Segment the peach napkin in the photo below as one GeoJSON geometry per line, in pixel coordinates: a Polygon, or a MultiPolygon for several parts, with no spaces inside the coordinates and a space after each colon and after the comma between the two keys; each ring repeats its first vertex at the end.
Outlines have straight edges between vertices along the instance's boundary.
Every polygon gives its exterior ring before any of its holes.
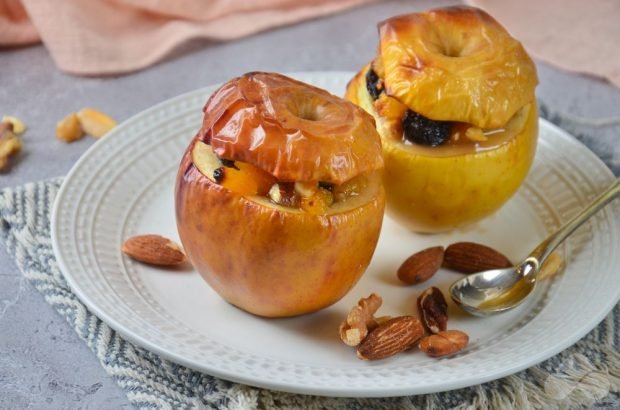
{"type": "Polygon", "coordinates": [[[333,13],[372,0],[247,0],[243,1],[219,0],[0,0],[0,47],[20,45],[42,41],[60,69],[70,73],[82,75],[97,75],[127,72],[144,68],[160,60],[174,48],[182,43],[195,38],[206,38],[218,40],[229,40],[257,32],[271,27],[293,23],[305,19],[333,13]]]}
{"type": "Polygon", "coordinates": [[[496,18],[517,38],[521,41],[532,55],[543,61],[570,71],[586,73],[605,78],[615,85],[620,87],[620,2],[616,0],[553,0],[537,1],[531,0],[519,1],[467,0],[470,4],[484,9],[496,18]]]}

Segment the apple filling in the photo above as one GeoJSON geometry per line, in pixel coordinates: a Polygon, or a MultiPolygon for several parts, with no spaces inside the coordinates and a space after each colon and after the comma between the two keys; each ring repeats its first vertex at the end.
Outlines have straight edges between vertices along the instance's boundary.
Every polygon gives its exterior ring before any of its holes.
{"type": "Polygon", "coordinates": [[[193,162],[200,172],[212,181],[225,188],[262,203],[267,201],[274,205],[319,215],[329,213],[332,208],[339,209],[343,203],[349,202],[353,203],[352,199],[364,196],[362,194],[368,191],[369,179],[366,175],[357,176],[341,184],[333,184],[325,182],[315,181],[293,182],[277,180],[273,175],[251,164],[240,161],[221,159],[216,155],[211,146],[201,141],[197,141],[192,150],[192,156],[193,162]]]}
{"type": "Polygon", "coordinates": [[[522,132],[525,126],[533,104],[529,104],[517,111],[504,127],[493,129],[482,129],[471,124],[461,122],[432,120],[410,109],[397,99],[386,94],[380,75],[373,69],[378,65],[373,61],[373,67],[369,68],[365,77],[366,83],[367,96],[373,104],[377,114],[382,121],[378,126],[388,128],[382,134],[394,136],[408,149],[418,154],[429,156],[451,156],[483,151],[496,148],[522,132]]]}

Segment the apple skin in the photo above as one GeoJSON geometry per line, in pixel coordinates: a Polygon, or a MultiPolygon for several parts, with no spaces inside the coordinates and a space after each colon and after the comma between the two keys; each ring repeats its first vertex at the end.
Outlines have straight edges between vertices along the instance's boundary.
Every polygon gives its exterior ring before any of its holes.
{"type": "Polygon", "coordinates": [[[383,138],[383,145],[385,164],[384,184],[387,198],[387,211],[390,216],[417,232],[430,233],[448,231],[480,220],[498,210],[519,188],[527,175],[534,158],[537,142],[538,118],[535,107],[530,111],[524,130],[509,141],[492,150],[448,157],[432,157],[413,154],[404,148],[403,144],[383,138]]]}
{"type": "Polygon", "coordinates": [[[385,195],[379,180],[374,196],[362,206],[327,215],[315,215],[260,203],[224,188],[203,175],[193,163],[191,155],[192,143],[185,154],[180,166],[176,186],[176,215],[178,231],[185,250],[194,267],[216,292],[230,303],[253,314],[268,317],[286,317],[313,312],[335,303],[351,289],[366,270],[376,247],[383,219],[385,195]]]}
{"type": "Polygon", "coordinates": [[[485,151],[442,157],[420,155],[402,142],[400,135],[393,135],[390,124],[379,117],[366,87],[365,73],[369,70],[368,64],[353,78],[347,87],[346,98],[363,108],[375,118],[382,142],[384,159],[384,185],[387,199],[386,210],[389,216],[413,231],[423,233],[445,232],[481,220],[499,209],[518,189],[527,175],[534,159],[538,137],[538,111],[534,100],[522,131],[511,139],[496,148],[485,151]]]}

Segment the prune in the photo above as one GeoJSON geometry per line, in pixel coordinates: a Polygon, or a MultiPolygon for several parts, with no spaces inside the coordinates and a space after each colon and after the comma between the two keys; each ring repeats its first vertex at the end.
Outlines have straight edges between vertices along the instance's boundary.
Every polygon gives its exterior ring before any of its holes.
{"type": "Polygon", "coordinates": [[[225,173],[224,168],[222,167],[218,167],[220,168],[215,169],[213,173],[213,179],[218,183],[222,181],[224,177],[225,173]]]}
{"type": "Polygon", "coordinates": [[[380,97],[379,96],[383,90],[382,81],[375,71],[371,67],[366,74],[366,86],[367,90],[373,99],[376,100],[380,97]]]}
{"type": "Polygon", "coordinates": [[[234,160],[224,159],[220,159],[220,161],[224,167],[233,168],[237,170],[239,170],[239,169],[236,165],[234,160]]]}
{"type": "Polygon", "coordinates": [[[452,122],[446,121],[436,121],[425,117],[409,109],[405,115],[402,122],[403,126],[404,137],[409,141],[413,143],[435,147],[444,143],[449,139],[452,126],[452,122]]]}

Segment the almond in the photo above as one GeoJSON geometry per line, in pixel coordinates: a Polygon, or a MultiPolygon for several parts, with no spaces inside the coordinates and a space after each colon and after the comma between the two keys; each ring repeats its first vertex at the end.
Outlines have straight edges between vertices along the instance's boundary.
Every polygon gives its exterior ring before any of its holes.
{"type": "Polygon", "coordinates": [[[377,360],[387,358],[410,348],[424,335],[424,330],[419,320],[412,316],[400,316],[386,321],[371,331],[357,348],[357,357],[363,360],[377,360]]]}
{"type": "Polygon", "coordinates": [[[428,355],[432,357],[441,357],[453,354],[463,349],[468,344],[469,338],[467,334],[461,331],[455,330],[447,330],[425,337],[420,341],[419,348],[428,355]]]}
{"type": "Polygon", "coordinates": [[[398,278],[404,283],[412,285],[424,282],[432,277],[439,269],[443,263],[444,255],[444,250],[442,246],[438,246],[425,249],[412,255],[404,261],[397,271],[398,278]]]}
{"type": "Polygon", "coordinates": [[[464,273],[471,273],[494,269],[511,267],[513,265],[507,257],[498,251],[494,249],[484,245],[472,242],[460,242],[449,245],[446,249],[443,262],[445,267],[464,273]]]}
{"type": "Polygon", "coordinates": [[[186,256],[180,246],[171,240],[161,236],[149,234],[150,235],[140,235],[132,237],[126,240],[122,246],[122,251],[129,256],[134,259],[141,262],[154,265],[168,266],[181,264],[186,260],[186,256]]]}
{"type": "Polygon", "coordinates": [[[417,306],[419,315],[425,328],[431,333],[438,333],[446,330],[448,318],[448,306],[444,296],[440,289],[434,287],[430,287],[420,294],[417,300],[417,306]]]}

